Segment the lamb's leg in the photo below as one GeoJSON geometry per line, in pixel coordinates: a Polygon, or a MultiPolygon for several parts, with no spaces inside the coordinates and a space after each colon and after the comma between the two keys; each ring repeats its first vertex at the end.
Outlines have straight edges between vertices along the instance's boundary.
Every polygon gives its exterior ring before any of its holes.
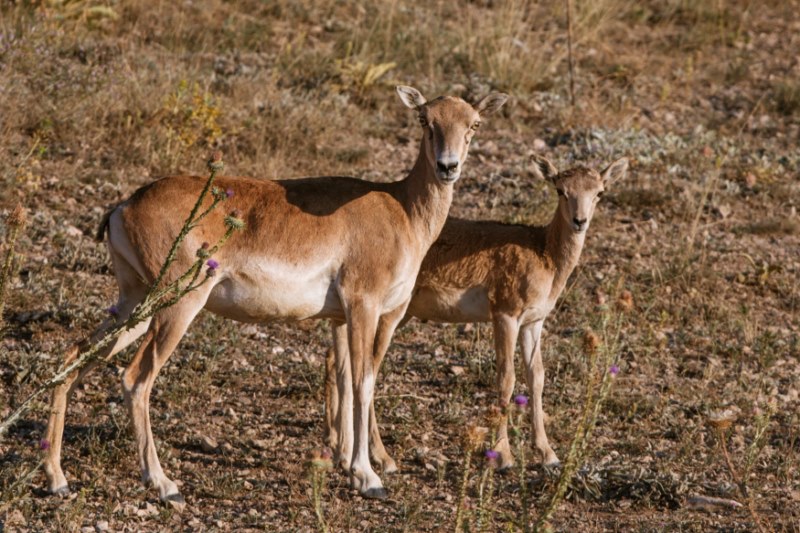
{"type": "MultiPolygon", "coordinates": [[[[498,313],[493,320],[493,326],[496,361],[496,384],[499,402],[503,405],[508,405],[512,396],[515,383],[514,356],[519,329],[518,320],[514,317],[498,313]]],[[[507,421],[505,417],[498,428],[497,439],[495,449],[500,455],[500,469],[506,469],[511,467],[515,464],[508,437],[507,421]]]]}
{"type": "Polygon", "coordinates": [[[549,443],[545,430],[543,404],[542,400],[544,380],[544,370],[541,353],[541,336],[543,320],[523,327],[521,334],[521,346],[524,358],[526,371],[526,379],[531,397],[530,413],[534,437],[534,444],[541,456],[542,464],[546,466],[555,466],[559,464],[559,460],[549,443]]]}

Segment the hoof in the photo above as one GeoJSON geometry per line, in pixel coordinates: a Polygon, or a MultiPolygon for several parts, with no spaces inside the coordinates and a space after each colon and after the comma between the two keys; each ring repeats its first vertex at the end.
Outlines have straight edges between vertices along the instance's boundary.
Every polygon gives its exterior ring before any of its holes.
{"type": "Polygon", "coordinates": [[[382,470],[384,474],[393,474],[397,472],[398,471],[398,467],[396,463],[392,460],[393,461],[387,461],[383,466],[382,470]]]}
{"type": "Polygon", "coordinates": [[[66,499],[70,496],[70,490],[67,484],[63,486],[58,488],[50,491],[51,494],[58,497],[66,499]]]}
{"type": "Polygon", "coordinates": [[[510,473],[513,471],[514,463],[510,463],[508,464],[504,464],[498,467],[496,470],[499,474],[505,475],[510,473]]]}
{"type": "Polygon", "coordinates": [[[555,463],[544,464],[543,469],[546,475],[550,477],[555,477],[559,476],[562,470],[562,466],[560,462],[553,462],[555,463]]]}
{"type": "Polygon", "coordinates": [[[371,499],[382,500],[388,498],[388,491],[382,487],[374,488],[369,489],[361,494],[364,498],[371,499]]]}
{"type": "Polygon", "coordinates": [[[166,505],[168,505],[177,511],[181,512],[186,508],[186,503],[184,497],[179,493],[174,493],[176,494],[171,494],[162,499],[162,502],[166,505]]]}

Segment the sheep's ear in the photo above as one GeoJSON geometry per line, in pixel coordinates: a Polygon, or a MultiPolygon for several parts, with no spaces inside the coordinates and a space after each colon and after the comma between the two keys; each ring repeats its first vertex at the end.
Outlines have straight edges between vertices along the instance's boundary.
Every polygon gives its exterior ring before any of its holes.
{"type": "Polygon", "coordinates": [[[531,156],[532,169],[531,169],[536,179],[541,179],[553,183],[558,173],[556,168],[546,157],[536,154],[531,156]]]}
{"type": "Polygon", "coordinates": [[[606,169],[602,171],[601,176],[605,187],[614,182],[625,177],[627,172],[629,161],[628,159],[623,157],[609,165],[606,169]]]}
{"type": "Polygon", "coordinates": [[[509,97],[507,94],[494,92],[484,97],[473,106],[476,111],[481,115],[489,115],[497,111],[505,104],[509,97]]]}
{"type": "Polygon", "coordinates": [[[396,90],[400,98],[406,106],[412,109],[416,109],[424,105],[427,101],[423,95],[415,88],[408,86],[397,86],[396,90]]]}

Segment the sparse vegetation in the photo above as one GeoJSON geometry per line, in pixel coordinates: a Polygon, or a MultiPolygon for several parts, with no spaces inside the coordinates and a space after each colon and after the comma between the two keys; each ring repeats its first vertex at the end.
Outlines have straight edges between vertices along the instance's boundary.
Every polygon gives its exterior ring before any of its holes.
{"type": "MultiPolygon", "coordinates": [[[[636,303],[620,330],[619,367],[576,469],[548,523],[555,531],[699,531],[732,530],[796,530],[800,514],[797,423],[800,362],[800,221],[797,215],[800,122],[795,89],[798,11],[792,2],[572,0],[576,107],[569,106],[564,1],[513,0],[436,2],[206,1],[187,4],[73,0],[0,3],[0,212],[2,220],[22,201],[28,217],[5,293],[5,327],[0,345],[0,417],[5,418],[58,368],[62,349],[90,333],[115,294],[105,247],[91,239],[106,208],[157,177],[193,170],[212,147],[223,150],[230,173],[268,179],[339,173],[380,181],[397,180],[412,163],[420,133],[389,88],[398,82],[473,99],[495,89],[511,93],[514,101],[480,133],[455,192],[453,215],[540,224],[549,217],[556,196],[531,178],[527,154],[541,151],[560,166],[632,158],[631,176],[605,196],[582,259],[544,333],[545,397],[550,442],[564,459],[584,410],[587,367],[582,333],[622,278],[636,303]],[[740,412],[721,437],[708,423],[708,412],[740,412]]],[[[399,462],[400,474],[383,477],[391,496],[386,502],[366,502],[351,492],[347,477],[336,469],[309,480],[303,454],[322,443],[322,374],[330,327],[325,323],[244,325],[202,313],[156,383],[151,408],[164,467],[181,479],[189,506],[182,515],[159,507],[153,494],[141,490],[117,373],[127,356],[99,369],[76,391],[66,423],[64,467],[77,492],[73,500],[43,497],[39,465],[46,407],[40,400],[0,441],[0,527],[12,531],[76,530],[105,525],[111,530],[219,530],[452,531],[460,507],[464,522],[487,531],[518,530],[522,514],[519,464],[509,475],[494,472],[484,454],[493,437],[484,413],[493,403],[494,360],[489,326],[409,323],[396,336],[378,383],[376,406],[388,450],[399,462]],[[466,459],[460,438],[469,424],[488,427],[486,442],[475,450],[463,499],[460,495],[466,459]],[[217,447],[198,445],[201,435],[216,439],[217,447]]],[[[524,490],[535,521],[555,493],[558,481],[528,460],[524,490]]],[[[0,223],[2,242],[8,242],[10,226],[0,223]]]]}
{"type": "Polygon", "coordinates": [[[25,224],[25,211],[21,204],[17,205],[6,218],[5,222],[7,233],[5,240],[3,244],[4,258],[0,267],[0,333],[2,335],[5,323],[3,316],[5,307],[6,293],[8,286],[11,281],[18,262],[18,257],[15,249],[20,232],[25,224]]]}
{"type": "Polygon", "coordinates": [[[794,115],[800,111],[800,84],[796,83],[780,83],[775,89],[775,107],[777,111],[785,115],[794,115]]]}

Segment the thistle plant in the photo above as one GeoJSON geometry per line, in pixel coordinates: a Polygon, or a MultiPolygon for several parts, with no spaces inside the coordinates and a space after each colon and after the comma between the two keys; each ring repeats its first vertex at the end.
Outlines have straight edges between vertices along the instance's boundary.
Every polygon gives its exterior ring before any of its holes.
{"type": "Polygon", "coordinates": [[[489,429],[485,427],[474,425],[470,425],[467,430],[463,440],[463,448],[465,453],[464,460],[464,468],[459,493],[459,498],[457,508],[454,531],[458,532],[462,530],[466,514],[467,489],[468,489],[473,456],[483,443],[489,433],[489,429]]]}
{"type": "Polygon", "coordinates": [[[6,223],[8,230],[6,237],[6,250],[5,255],[0,273],[0,333],[2,333],[4,326],[3,314],[7,287],[13,272],[13,267],[16,260],[15,248],[17,240],[26,220],[25,211],[19,202],[12,212],[7,216],[6,223]]]}
{"type": "Polygon", "coordinates": [[[751,470],[766,443],[766,436],[770,420],[777,407],[773,404],[768,404],[766,412],[759,413],[755,418],[756,426],[754,438],[747,451],[743,473],[741,473],[735,468],[727,447],[728,432],[735,418],[735,414],[729,411],[725,411],[721,413],[711,413],[708,418],[708,422],[716,432],[718,442],[728,470],[738,489],[741,496],[745,501],[746,507],[758,531],[762,533],[768,530],[763,526],[761,518],[756,510],[752,495],[748,489],[747,482],[751,470]]]}
{"type": "Polygon", "coordinates": [[[327,533],[329,528],[325,519],[322,503],[322,495],[327,483],[327,474],[332,468],[332,450],[327,447],[319,449],[315,449],[310,452],[306,463],[306,467],[312,486],[312,500],[317,520],[317,525],[320,532],[327,533]]]}
{"type": "Polygon", "coordinates": [[[584,457],[600,412],[614,380],[621,370],[617,360],[625,314],[634,308],[633,296],[628,290],[620,291],[616,304],[616,314],[602,301],[599,307],[600,315],[600,336],[590,328],[585,329],[583,340],[583,350],[587,358],[587,376],[585,382],[585,400],[579,422],[555,489],[544,509],[540,514],[534,526],[533,531],[548,531],[552,529],[549,521],[563,499],[568,487],[584,457]]]}
{"type": "Polygon", "coordinates": [[[522,430],[528,405],[528,397],[523,395],[516,395],[513,400],[514,407],[509,417],[510,433],[516,443],[517,453],[517,465],[519,469],[520,496],[522,529],[526,532],[529,530],[529,515],[530,505],[527,480],[527,468],[526,445],[522,430]]]}
{"type": "Polygon", "coordinates": [[[478,518],[475,530],[481,532],[492,522],[494,509],[492,503],[494,492],[494,480],[495,474],[498,464],[499,453],[493,449],[496,444],[496,438],[498,429],[507,416],[507,409],[499,406],[491,406],[488,412],[486,418],[489,429],[489,447],[484,454],[484,458],[483,471],[479,488],[478,518]]]}
{"type": "Polygon", "coordinates": [[[492,509],[491,505],[494,491],[494,475],[497,465],[499,453],[492,449],[487,449],[484,454],[485,459],[478,493],[479,498],[476,531],[484,531],[487,523],[491,522],[492,516],[492,509]]]}
{"type": "Polygon", "coordinates": [[[119,335],[151,317],[160,311],[173,305],[189,293],[197,289],[215,275],[220,263],[212,257],[225,243],[235,231],[242,229],[244,225],[238,212],[231,212],[224,220],[226,230],[222,237],[214,244],[204,243],[196,253],[196,260],[187,270],[171,281],[166,281],[168,272],[173,264],[178,251],[187,235],[222,202],[233,195],[233,191],[223,191],[213,186],[216,175],[224,169],[221,152],[215,152],[208,163],[209,176],[195,204],[174,241],[163,263],[159,273],[144,299],[135,307],[127,318],[120,317],[115,306],[109,307],[107,311],[117,322],[104,331],[99,339],[81,345],[81,354],[70,364],[62,366],[54,375],[39,386],[22,401],[15,410],[0,423],[0,436],[6,433],[17,420],[30,409],[34,400],[49,389],[61,383],[71,374],[82,369],[101,356],[102,350],[117,339],[119,335]],[[208,207],[202,209],[204,202],[210,194],[212,201],[208,207]]]}

